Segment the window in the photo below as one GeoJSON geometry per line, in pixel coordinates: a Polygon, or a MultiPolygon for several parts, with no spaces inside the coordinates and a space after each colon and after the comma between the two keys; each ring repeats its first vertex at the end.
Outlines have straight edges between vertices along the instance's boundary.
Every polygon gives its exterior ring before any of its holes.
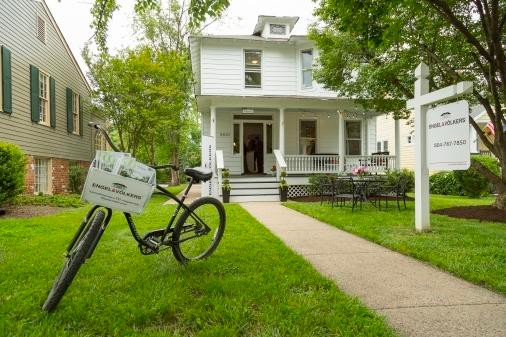
{"type": "Polygon", "coordinates": [[[240,152],[241,141],[240,140],[240,124],[236,123],[234,124],[233,125],[233,154],[239,154],[240,152]]]}
{"type": "Polygon", "coordinates": [[[104,137],[101,133],[102,132],[97,131],[95,135],[95,150],[107,150],[107,146],[106,141],[104,137]]]}
{"type": "Polygon", "coordinates": [[[310,155],[316,153],[316,140],[317,142],[316,133],[316,120],[300,120],[299,137],[299,154],[310,155]]]}
{"type": "Polygon", "coordinates": [[[37,16],[36,27],[36,35],[39,40],[44,43],[46,43],[46,23],[44,19],[39,16],[37,16]]]}
{"type": "Polygon", "coordinates": [[[313,81],[312,74],[313,54],[313,50],[311,49],[307,49],[309,50],[305,50],[301,51],[301,58],[302,80],[302,84],[303,88],[308,88],[312,87],[312,79],[313,81]]]}
{"type": "Polygon", "coordinates": [[[49,76],[41,71],[39,71],[39,123],[46,125],[49,125],[49,113],[50,115],[49,106],[49,76]]]}
{"type": "Polygon", "coordinates": [[[388,141],[386,140],[384,141],[383,142],[383,151],[385,152],[389,151],[388,146],[388,141]]]}
{"type": "Polygon", "coordinates": [[[261,60],[262,54],[260,50],[244,50],[245,66],[245,88],[261,88],[261,60]]]}
{"type": "Polygon", "coordinates": [[[79,104],[79,95],[75,93],[72,93],[72,102],[73,132],[75,134],[79,134],[80,127],[79,122],[80,122],[79,113],[80,109],[79,104]]]}
{"type": "Polygon", "coordinates": [[[41,193],[48,194],[49,188],[49,159],[35,158],[34,161],[35,181],[34,192],[37,194],[41,193]]]}
{"type": "Polygon", "coordinates": [[[379,142],[381,141],[377,142],[377,147],[376,151],[379,152],[381,152],[381,142],[379,142]]]}
{"type": "Polygon", "coordinates": [[[286,35],[286,25],[282,24],[270,24],[270,34],[275,35],[286,35]]]}
{"type": "Polygon", "coordinates": [[[361,121],[346,121],[345,124],[346,149],[346,155],[361,155],[361,121]]]}
{"type": "Polygon", "coordinates": [[[266,127],[266,138],[267,136],[266,143],[267,143],[266,148],[266,153],[269,154],[273,153],[272,139],[273,133],[272,128],[272,124],[267,124],[266,127]]]}

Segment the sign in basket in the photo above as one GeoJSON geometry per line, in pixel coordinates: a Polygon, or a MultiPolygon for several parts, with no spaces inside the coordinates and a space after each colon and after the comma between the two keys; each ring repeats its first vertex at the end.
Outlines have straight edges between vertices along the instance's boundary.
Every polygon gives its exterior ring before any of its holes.
{"type": "Polygon", "coordinates": [[[430,170],[467,170],[470,166],[470,151],[469,128],[469,106],[467,101],[462,100],[457,102],[439,106],[428,110],[427,115],[427,165],[430,170]]]}
{"type": "Polygon", "coordinates": [[[102,151],[98,151],[88,173],[81,197],[84,200],[93,204],[127,212],[140,214],[144,209],[152,194],[156,181],[156,173],[154,169],[150,167],[138,162],[127,153],[122,153],[102,151]]]}

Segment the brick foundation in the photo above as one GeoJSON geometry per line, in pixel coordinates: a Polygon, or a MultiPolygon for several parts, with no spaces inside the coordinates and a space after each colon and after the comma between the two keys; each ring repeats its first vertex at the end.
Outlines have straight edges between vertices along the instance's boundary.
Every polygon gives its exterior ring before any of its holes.
{"type": "MultiPolygon", "coordinates": [[[[77,161],[59,158],[50,158],[48,170],[50,189],[50,194],[64,194],[70,192],[69,183],[69,169],[72,164],[76,163],[80,166],[87,169],[91,163],[87,161],[77,161]]],[[[27,163],[25,179],[25,194],[33,194],[35,190],[35,161],[33,156],[27,156],[27,163]]]]}

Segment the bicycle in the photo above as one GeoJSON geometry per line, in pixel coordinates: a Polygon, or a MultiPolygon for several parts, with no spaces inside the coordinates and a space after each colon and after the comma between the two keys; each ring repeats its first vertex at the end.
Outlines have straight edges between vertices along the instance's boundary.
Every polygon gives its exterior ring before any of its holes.
{"type": "MultiPolygon", "coordinates": [[[[184,172],[188,179],[188,185],[180,199],[169,191],[159,185],[155,187],[160,193],[175,201],[177,205],[166,227],[148,232],[142,238],[138,232],[131,213],[123,212],[133,237],[137,241],[141,254],[146,255],[156,254],[163,250],[171,248],[174,256],[178,262],[185,264],[189,261],[207,258],[214,252],[219,244],[225,230],[226,216],[224,206],[219,200],[211,197],[200,197],[187,206],[184,202],[193,184],[210,180],[212,176],[212,171],[201,168],[187,168],[184,172]],[[180,209],[184,209],[182,215],[178,217],[180,209]]],[[[49,312],[55,309],[69,287],[83,263],[91,257],[106,228],[112,217],[112,209],[95,204],[88,212],[68,246],[65,253],[65,261],[61,271],[54,282],[42,309],[49,312]]],[[[104,135],[107,142],[115,152],[120,152],[104,129],[98,124],[90,121],[89,126],[95,128],[104,135]]],[[[159,166],[150,166],[156,170],[165,169],[179,170],[173,163],[159,166]]]]}

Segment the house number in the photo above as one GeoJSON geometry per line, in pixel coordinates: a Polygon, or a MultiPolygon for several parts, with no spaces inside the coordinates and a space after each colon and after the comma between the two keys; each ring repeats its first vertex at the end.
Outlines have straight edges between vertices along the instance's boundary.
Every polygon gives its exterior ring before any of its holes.
{"type": "Polygon", "coordinates": [[[223,137],[229,137],[231,135],[230,132],[220,132],[220,136],[223,137]]]}

